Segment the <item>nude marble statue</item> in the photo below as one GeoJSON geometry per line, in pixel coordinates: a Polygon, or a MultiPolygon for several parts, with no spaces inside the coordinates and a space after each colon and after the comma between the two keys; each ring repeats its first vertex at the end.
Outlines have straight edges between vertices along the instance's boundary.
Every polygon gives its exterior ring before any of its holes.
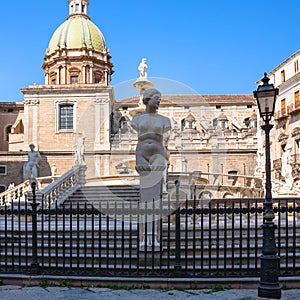
{"type": "Polygon", "coordinates": [[[159,91],[155,89],[147,89],[143,95],[143,102],[146,106],[145,112],[135,115],[131,123],[132,128],[136,130],[138,134],[138,143],[136,149],[136,166],[137,170],[145,170],[150,166],[160,166],[165,165],[168,155],[165,143],[167,132],[171,130],[171,124],[169,118],[159,114],[157,112],[161,99],[161,95],[159,91]]]}
{"type": "MultiPolygon", "coordinates": [[[[144,112],[134,116],[131,123],[132,128],[137,131],[138,137],[138,142],[136,148],[136,169],[140,176],[140,196],[141,208],[157,209],[161,206],[162,200],[163,187],[165,183],[166,171],[168,163],[168,154],[166,142],[168,138],[168,133],[171,129],[171,122],[168,118],[157,113],[161,99],[161,93],[157,90],[152,88],[145,90],[143,97],[143,102],[146,107],[144,112]]],[[[159,225],[158,218],[154,213],[141,218],[140,246],[146,248],[152,245],[159,246],[159,234],[160,230],[159,225]]]]}
{"type": "Polygon", "coordinates": [[[42,158],[39,152],[34,150],[35,149],[35,145],[33,144],[31,144],[29,145],[30,151],[28,154],[28,161],[26,165],[26,175],[27,179],[36,181],[37,176],[37,169],[39,166],[39,162],[42,158]]]}

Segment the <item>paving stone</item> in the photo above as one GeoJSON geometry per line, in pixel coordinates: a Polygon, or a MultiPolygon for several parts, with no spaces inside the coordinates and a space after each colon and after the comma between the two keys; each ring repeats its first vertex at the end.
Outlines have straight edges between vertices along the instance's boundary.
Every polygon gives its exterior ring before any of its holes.
{"type": "MultiPolygon", "coordinates": [[[[79,288],[57,287],[46,287],[48,288],[34,287],[8,286],[0,286],[0,292],[1,298],[5,300],[9,299],[14,300],[80,300],[146,300],[190,300],[194,299],[209,300],[265,300],[265,298],[259,298],[257,295],[257,290],[235,289],[214,292],[210,290],[182,290],[136,289],[129,290],[121,289],[117,290],[106,288],[79,288]]],[[[282,300],[300,300],[300,289],[296,289],[292,290],[282,290],[282,300]]]]}
{"type": "Polygon", "coordinates": [[[6,285],[4,286],[0,286],[0,292],[8,290],[15,290],[23,288],[20,286],[10,285],[6,285]]]}

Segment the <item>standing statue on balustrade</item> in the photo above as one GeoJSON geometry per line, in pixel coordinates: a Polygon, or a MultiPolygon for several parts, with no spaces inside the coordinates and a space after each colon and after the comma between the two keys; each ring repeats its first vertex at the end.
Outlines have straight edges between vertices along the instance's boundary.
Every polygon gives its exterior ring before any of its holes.
{"type": "Polygon", "coordinates": [[[85,165],[85,159],[84,155],[85,151],[85,144],[84,146],[85,141],[85,137],[83,136],[82,136],[78,138],[75,147],[74,161],[75,165],[85,165]]]}
{"type": "Polygon", "coordinates": [[[26,179],[30,180],[30,182],[36,181],[37,177],[37,169],[39,166],[39,161],[43,159],[42,158],[39,152],[34,150],[35,149],[35,145],[33,144],[31,144],[29,145],[30,151],[28,154],[28,162],[27,162],[25,170],[26,170],[26,179]]]}

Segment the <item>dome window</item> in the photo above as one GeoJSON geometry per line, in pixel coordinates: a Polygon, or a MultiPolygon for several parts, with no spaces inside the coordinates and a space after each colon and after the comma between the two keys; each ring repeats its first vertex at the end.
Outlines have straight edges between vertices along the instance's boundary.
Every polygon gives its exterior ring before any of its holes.
{"type": "Polygon", "coordinates": [[[103,82],[104,81],[104,77],[102,73],[100,72],[95,72],[94,77],[95,75],[94,82],[94,83],[98,84],[103,82]]]}
{"type": "Polygon", "coordinates": [[[55,72],[51,72],[50,77],[50,83],[53,85],[57,84],[56,83],[56,73],[55,72]]]}

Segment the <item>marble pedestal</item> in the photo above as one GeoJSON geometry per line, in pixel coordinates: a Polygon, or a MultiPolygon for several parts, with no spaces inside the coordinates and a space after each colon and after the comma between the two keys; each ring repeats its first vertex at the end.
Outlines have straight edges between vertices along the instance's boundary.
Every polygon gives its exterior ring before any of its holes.
{"type": "Polygon", "coordinates": [[[140,176],[140,208],[141,212],[140,217],[140,246],[141,250],[146,249],[149,247],[152,252],[153,248],[160,247],[160,225],[162,202],[162,187],[164,175],[165,165],[160,165],[156,166],[135,166],[140,176]]]}

